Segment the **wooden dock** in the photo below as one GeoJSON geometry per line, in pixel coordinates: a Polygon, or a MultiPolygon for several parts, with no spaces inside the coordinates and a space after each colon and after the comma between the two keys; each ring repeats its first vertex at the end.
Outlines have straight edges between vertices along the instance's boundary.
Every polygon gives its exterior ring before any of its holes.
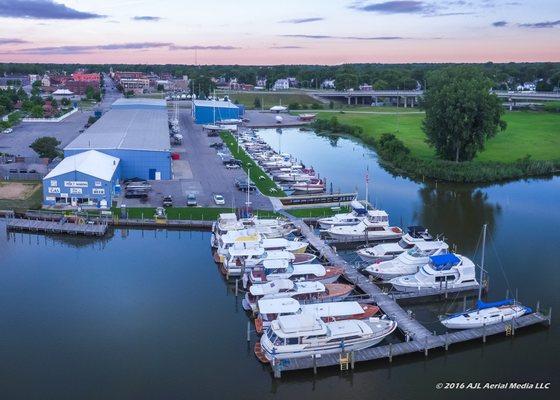
{"type": "MultiPolygon", "coordinates": [[[[458,290],[454,290],[445,288],[428,290],[412,293],[385,293],[381,288],[361,274],[358,270],[347,262],[339,255],[323,240],[316,235],[313,230],[300,219],[294,217],[287,213],[282,213],[291,220],[321,257],[325,258],[331,264],[343,267],[345,271],[343,276],[371,298],[389,318],[396,321],[405,338],[405,342],[393,343],[381,346],[376,346],[346,354],[346,368],[350,362],[353,369],[355,362],[359,362],[387,358],[391,361],[393,356],[422,352],[427,356],[430,349],[441,347],[447,350],[451,344],[473,340],[482,338],[485,343],[487,336],[502,334],[514,335],[516,329],[546,322],[550,323],[550,315],[546,316],[537,311],[512,321],[490,325],[486,327],[456,331],[439,335],[433,334],[404,310],[396,300],[411,299],[426,296],[430,296],[478,290],[478,285],[458,290]]],[[[275,377],[280,377],[282,371],[307,369],[337,365],[343,366],[341,359],[343,348],[340,353],[313,357],[289,359],[273,363],[273,369],[275,377]]]]}
{"type": "Polygon", "coordinates": [[[63,219],[59,221],[25,219],[11,218],[7,220],[6,226],[8,230],[60,234],[82,235],[97,236],[103,236],[106,234],[108,227],[106,223],[100,223],[90,224],[86,223],[80,224],[72,222],[67,222],[63,219]]]}

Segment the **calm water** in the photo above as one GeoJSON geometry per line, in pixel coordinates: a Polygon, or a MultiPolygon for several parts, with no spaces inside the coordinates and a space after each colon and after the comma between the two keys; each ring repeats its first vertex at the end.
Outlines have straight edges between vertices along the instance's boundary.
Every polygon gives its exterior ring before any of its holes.
{"type": "MultiPolygon", "coordinates": [[[[452,346],[450,352],[432,351],[427,359],[421,354],[395,359],[391,366],[387,361],[358,365],[354,373],[340,373],[334,368],[321,371],[316,377],[310,372],[285,374],[280,381],[273,379],[268,368],[258,364],[245,340],[247,319],[233,291],[223,280],[210,256],[209,234],[197,232],[118,230],[106,241],[21,234],[7,235],[0,221],[0,398],[97,398],[312,399],[408,399],[460,397],[500,397],[551,398],[554,392],[445,392],[434,390],[436,382],[558,382],[558,318],[554,317],[552,329],[533,328],[520,330],[515,338],[490,338],[485,346],[478,343],[452,346]]],[[[363,175],[369,164],[370,199],[389,212],[394,224],[420,223],[444,234],[464,255],[473,256],[483,221],[489,223],[492,241],[488,246],[488,269],[491,275],[489,300],[503,298],[507,289],[519,291],[519,299],[533,306],[539,299],[544,307],[552,306],[560,314],[559,282],[560,216],[560,179],[532,180],[478,188],[462,186],[418,184],[389,174],[377,165],[375,154],[351,139],[322,137],[293,130],[283,130],[281,150],[295,154],[333,182],[334,189],[363,191],[363,175]]],[[[462,299],[450,299],[446,302],[410,306],[420,320],[437,331],[436,315],[457,308],[462,299]]],[[[277,147],[279,137],[273,129],[262,134],[277,147]]]]}

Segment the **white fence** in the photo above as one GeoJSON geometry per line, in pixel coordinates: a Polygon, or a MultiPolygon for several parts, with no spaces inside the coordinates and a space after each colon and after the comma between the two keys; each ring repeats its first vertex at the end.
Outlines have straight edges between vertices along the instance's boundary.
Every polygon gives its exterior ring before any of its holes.
{"type": "Polygon", "coordinates": [[[78,111],[78,108],[73,108],[72,110],[65,114],[57,118],[24,118],[23,117],[22,122],[26,122],[33,123],[42,122],[57,123],[61,121],[78,111]]]}

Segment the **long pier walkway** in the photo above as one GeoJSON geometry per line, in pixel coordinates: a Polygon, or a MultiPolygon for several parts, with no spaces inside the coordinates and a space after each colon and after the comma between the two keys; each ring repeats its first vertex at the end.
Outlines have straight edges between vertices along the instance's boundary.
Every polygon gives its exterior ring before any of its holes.
{"type": "Polygon", "coordinates": [[[6,224],[8,230],[12,230],[49,233],[61,233],[65,234],[103,236],[107,231],[107,223],[84,224],[80,224],[72,222],[56,221],[10,218],[6,224]]]}
{"type": "MultiPolygon", "coordinates": [[[[356,362],[387,358],[391,361],[393,356],[421,352],[427,356],[430,349],[441,347],[447,350],[451,344],[482,338],[484,343],[487,336],[503,333],[507,335],[515,335],[515,329],[542,323],[551,323],[551,313],[547,316],[538,311],[521,317],[514,320],[477,328],[457,331],[440,335],[435,335],[413,318],[397,303],[396,299],[420,297],[411,294],[397,295],[393,296],[384,292],[374,283],[370,281],[340,256],[324,241],[318,237],[304,221],[285,212],[279,211],[284,215],[299,229],[301,233],[318,252],[323,257],[331,263],[344,268],[344,277],[368,295],[381,309],[390,318],[396,321],[400,329],[405,335],[405,342],[372,347],[349,353],[328,354],[315,357],[297,358],[284,360],[274,363],[273,368],[276,377],[280,377],[282,371],[306,369],[329,366],[341,366],[351,364],[352,368],[356,362]]],[[[421,296],[445,293],[441,290],[425,291],[421,296]]],[[[466,290],[479,289],[477,286],[466,290]]]]}

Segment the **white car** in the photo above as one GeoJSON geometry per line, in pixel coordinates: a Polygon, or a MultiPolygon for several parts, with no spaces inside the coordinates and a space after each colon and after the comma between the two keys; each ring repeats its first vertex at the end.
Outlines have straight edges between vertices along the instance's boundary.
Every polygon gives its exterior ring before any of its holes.
{"type": "Polygon", "coordinates": [[[213,199],[216,205],[225,205],[225,200],[223,196],[219,194],[214,194],[213,197],[213,199]]]}
{"type": "Polygon", "coordinates": [[[8,134],[13,132],[13,129],[9,128],[8,128],[4,130],[3,131],[4,134],[8,134]]]}

